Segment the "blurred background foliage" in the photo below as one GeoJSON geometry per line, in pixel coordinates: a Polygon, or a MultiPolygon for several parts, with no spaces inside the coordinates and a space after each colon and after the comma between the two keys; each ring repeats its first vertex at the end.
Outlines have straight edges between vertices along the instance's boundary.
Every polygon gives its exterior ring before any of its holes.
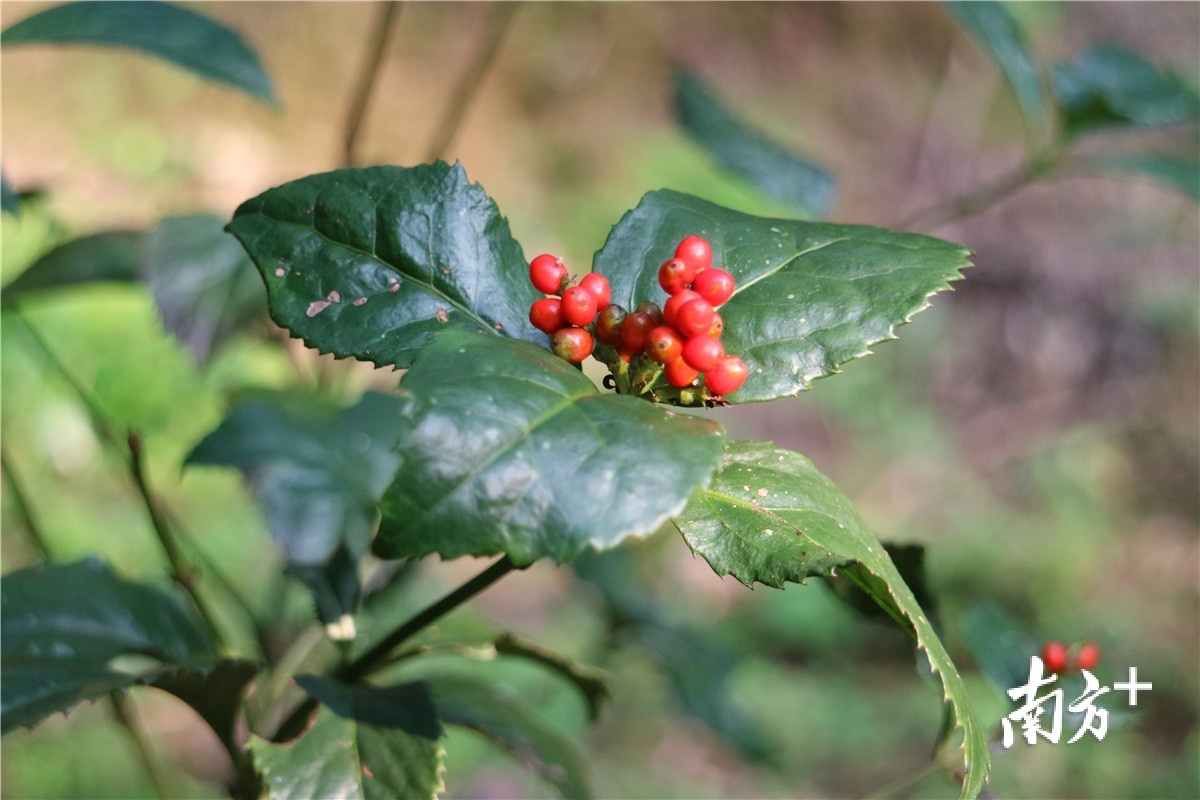
{"type": "MultiPolygon", "coordinates": [[[[1036,639],[1095,640],[1105,653],[1096,674],[1109,685],[1134,665],[1155,687],[1105,740],[996,750],[991,787],[1001,797],[1198,797],[1200,642],[1200,436],[1200,246],[1195,205],[1185,194],[1142,178],[1066,175],[1026,187],[976,215],[920,230],[975,249],[977,268],[877,353],[794,400],[719,412],[734,438],[766,438],[809,455],[856,504],[882,539],[926,545],[925,567],[951,653],[964,670],[983,718],[996,721],[1009,709],[1001,690],[973,668],[968,644],[990,603],[1036,639]]],[[[575,3],[520,6],[447,152],[497,201],[527,253],[555,252],[583,272],[614,222],[649,189],[673,188],[751,213],[791,213],[715,165],[680,128],[671,105],[675,69],[686,67],[749,123],[828,170],[838,183],[830,220],[898,227],[927,209],[1003,176],[1024,157],[1021,110],[994,67],[940,5],[903,3],[575,3]]],[[[617,584],[586,563],[576,572],[543,564],[500,584],[440,626],[446,637],[507,628],[610,671],[616,698],[593,727],[571,690],[526,664],[478,664],[585,746],[598,795],[608,797],[860,797],[925,767],[940,723],[938,689],[919,678],[903,633],[860,617],[819,585],[753,591],[715,577],[671,531],[631,549],[617,584]],[[605,617],[604,592],[654,613],[655,626],[623,626],[605,617]]],[[[346,116],[379,8],[361,3],[236,3],[192,6],[238,30],[261,56],[276,86],[277,109],[137,54],[100,49],[22,46],[0,55],[5,178],[17,189],[42,191],[1,223],[0,282],[7,283],[58,242],[104,229],[149,227],[165,216],[209,211],[227,219],[237,204],[275,184],[341,165],[346,116]]],[[[332,365],[282,341],[267,320],[234,338],[204,370],[163,328],[149,292],[137,286],[96,285],[24,300],[23,315],[114,424],[143,434],[153,481],[193,541],[263,615],[304,622],[304,590],[276,583],[280,560],[253,499],[232,470],[180,467],[187,452],[223,418],[231,392],[322,385],[348,403],[368,388],[393,388],[395,373],[332,365]]],[[[161,576],[166,570],[137,497],[92,430],[87,414],[22,322],[5,314],[0,332],[4,447],[57,560],[100,554],[128,576],[161,576]]],[[[492,25],[486,4],[403,5],[362,130],[358,161],[410,165],[425,160],[448,99],[492,25]]],[[[4,739],[1,789],[7,797],[152,797],[155,793],[106,705],[97,703],[4,739]]],[[[1116,43],[1196,83],[1200,70],[1200,5],[1120,2],[1011,4],[1040,63],[1070,59],[1097,43],[1116,43]]],[[[177,797],[220,796],[224,765],[218,745],[186,707],[164,694],[141,689],[130,696],[177,797]]],[[[546,797],[548,787],[469,733],[448,739],[447,797],[546,797]]],[[[403,595],[415,607],[479,570],[476,562],[423,563],[403,595]]],[[[7,483],[0,515],[4,572],[35,561],[7,483]]],[[[896,789],[906,796],[954,796],[957,788],[936,771],[896,789]]],[[[0,7],[3,27],[48,5],[10,2],[0,7]]],[[[1171,129],[1150,135],[1152,144],[1175,145],[1171,129]]]]}

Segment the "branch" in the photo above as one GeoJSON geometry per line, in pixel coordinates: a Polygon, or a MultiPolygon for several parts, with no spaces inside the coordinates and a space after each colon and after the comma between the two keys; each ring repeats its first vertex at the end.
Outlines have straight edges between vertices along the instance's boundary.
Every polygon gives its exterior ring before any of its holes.
{"type": "Polygon", "coordinates": [[[355,151],[363,120],[382,65],[383,57],[392,28],[401,5],[393,0],[388,0],[380,6],[380,14],[374,29],[375,36],[371,44],[370,53],[356,86],[346,124],[343,153],[343,166],[350,167],[356,164],[355,151]]]}

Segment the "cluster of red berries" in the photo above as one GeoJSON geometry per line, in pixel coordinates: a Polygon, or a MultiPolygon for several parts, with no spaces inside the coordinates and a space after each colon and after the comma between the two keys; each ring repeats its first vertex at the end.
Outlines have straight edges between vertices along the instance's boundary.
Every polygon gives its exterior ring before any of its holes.
{"type": "Polygon", "coordinates": [[[591,332],[627,365],[638,359],[649,360],[670,386],[683,391],[702,384],[708,396],[718,398],[740,389],[748,374],[748,367],[738,356],[726,353],[720,339],[725,324],[717,309],[733,295],[736,282],[730,273],[712,266],[711,244],[700,236],[688,236],[680,242],[673,256],[660,266],[657,280],[669,297],[661,307],[655,302],[643,302],[630,312],[611,301],[609,282],[599,273],[586,274],[577,285],[569,285],[566,269],[561,260],[547,253],[532,260],[529,273],[534,286],[549,296],[535,302],[530,309],[531,324],[552,336],[552,350],[561,357],[575,364],[590,355],[595,345],[591,332]]]}
{"type": "Polygon", "coordinates": [[[588,273],[575,285],[570,284],[567,269],[561,258],[548,254],[542,254],[533,259],[530,265],[530,278],[536,289],[549,296],[533,302],[528,316],[535,327],[552,336],[552,348],[555,354],[571,363],[579,363],[592,353],[594,345],[593,337],[587,328],[596,318],[599,311],[609,305],[612,290],[606,277],[598,273],[588,273]]]}
{"type": "Polygon", "coordinates": [[[1053,673],[1060,673],[1070,670],[1091,670],[1097,665],[1100,659],[1100,648],[1093,643],[1085,643],[1079,646],[1073,655],[1068,647],[1060,641],[1048,641],[1043,646],[1040,655],[1046,669],[1053,673]]]}

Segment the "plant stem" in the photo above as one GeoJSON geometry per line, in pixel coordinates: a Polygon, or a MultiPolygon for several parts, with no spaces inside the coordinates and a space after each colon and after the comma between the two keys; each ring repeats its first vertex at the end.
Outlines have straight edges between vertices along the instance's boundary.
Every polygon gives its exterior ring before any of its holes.
{"type": "Polygon", "coordinates": [[[431,141],[426,160],[430,162],[443,158],[465,114],[467,108],[480,86],[498,51],[505,34],[520,4],[513,2],[501,2],[494,5],[485,24],[484,40],[474,60],[456,87],[431,141]]]}
{"type": "Polygon", "coordinates": [[[388,0],[380,5],[378,19],[373,29],[374,36],[369,51],[369,55],[355,89],[345,129],[343,157],[343,166],[351,167],[356,165],[355,150],[367,108],[379,75],[388,40],[401,4],[392,0],[388,0]]]}
{"type": "Polygon", "coordinates": [[[506,555],[479,574],[415,615],[386,636],[370,649],[335,672],[337,678],[350,682],[366,676],[386,663],[392,651],[414,635],[444,615],[489,587],[509,572],[517,568],[510,558],[506,555]]]}
{"type": "MultiPolygon", "coordinates": [[[[391,653],[411,637],[460,605],[483,591],[509,572],[518,568],[508,556],[504,556],[482,572],[421,611],[395,629],[367,651],[352,661],[346,663],[334,671],[333,678],[349,683],[354,682],[391,663],[391,653]]],[[[319,703],[315,698],[309,697],[299,705],[277,730],[273,741],[287,741],[298,735],[319,703]]]]}
{"type": "Polygon", "coordinates": [[[927,229],[976,215],[1029,184],[1048,175],[1058,167],[1062,157],[1061,150],[1054,148],[1047,152],[1032,156],[1015,169],[994,182],[978,189],[942,202],[910,216],[897,225],[902,229],[927,229]]]}
{"type": "Polygon", "coordinates": [[[17,514],[24,523],[31,543],[39,558],[43,561],[50,561],[50,551],[47,540],[33,517],[31,509],[19,480],[12,468],[10,459],[6,450],[0,444],[0,469],[9,485],[17,514]]]}
{"type": "Polygon", "coordinates": [[[109,696],[112,709],[118,723],[125,728],[129,735],[135,752],[154,788],[156,796],[163,800],[169,797],[170,793],[151,753],[148,740],[128,705],[126,697],[119,692],[111,692],[109,696]]]}
{"type": "Polygon", "coordinates": [[[130,475],[138,489],[155,535],[171,567],[171,578],[189,594],[220,650],[225,650],[228,646],[215,624],[215,618],[196,588],[196,570],[190,565],[180,549],[160,507],[149,486],[143,463],[143,447],[141,438],[131,430],[127,436],[130,475]]]}

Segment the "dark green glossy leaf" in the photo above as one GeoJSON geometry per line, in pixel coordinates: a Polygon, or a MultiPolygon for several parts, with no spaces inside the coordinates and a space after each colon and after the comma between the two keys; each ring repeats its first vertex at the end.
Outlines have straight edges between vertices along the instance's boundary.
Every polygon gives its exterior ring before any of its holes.
{"type": "Polygon", "coordinates": [[[0,43],[6,47],[32,43],[67,43],[118,46],[146,52],[189,70],[204,78],[232,86],[264,100],[275,101],[271,84],[257,56],[234,31],[209,18],[183,7],[161,2],[130,1],[115,3],[75,2],[52,7],[21,20],[0,34],[0,43]]]}
{"type": "Polygon", "coordinates": [[[313,676],[303,676],[297,680],[325,704],[307,731],[297,741],[276,745],[256,738],[248,744],[271,800],[309,800],[313,798],[434,798],[442,789],[442,747],[439,740],[441,730],[425,687],[419,683],[391,687],[349,686],[313,676]]]}
{"type": "Polygon", "coordinates": [[[882,546],[869,531],[849,501],[804,456],[763,442],[739,442],[728,445],[724,468],[711,487],[697,491],[686,509],[675,520],[689,546],[706,560],[719,575],[730,574],[748,586],[758,582],[775,587],[811,577],[845,573],[914,636],[942,683],[946,699],[954,709],[957,725],[964,729],[965,778],[962,793],[965,798],[979,795],[989,767],[986,732],[979,724],[965,685],[924,612],[882,546]]]}
{"type": "Polygon", "coordinates": [[[1178,189],[1194,201],[1200,202],[1200,163],[1164,156],[1149,154],[1125,154],[1106,156],[1091,156],[1075,160],[1084,168],[1098,172],[1130,174],[1150,178],[1178,189]]]}
{"type": "Polygon", "coordinates": [[[0,171],[0,210],[15,217],[20,217],[21,198],[19,194],[12,188],[4,174],[0,171]]]}
{"type": "Polygon", "coordinates": [[[362,590],[359,577],[359,559],[350,553],[344,545],[339,545],[331,557],[324,564],[290,564],[284,573],[301,581],[312,593],[317,618],[336,639],[351,638],[343,626],[347,617],[351,617],[357,610],[362,590]]]}
{"type": "Polygon", "coordinates": [[[726,351],[743,357],[751,372],[745,385],[727,399],[734,403],[763,401],[794,395],[808,388],[814,379],[836,372],[840,364],[869,353],[870,345],[895,337],[893,329],[930,304],[927,297],[947,287],[968,265],[968,251],[960,246],[921,235],[897,233],[880,228],[752,217],[673,191],[650,192],[614,228],[602,250],[596,254],[594,269],[609,277],[615,302],[630,308],[647,299],[662,303],[667,298],[657,281],[658,268],[687,234],[705,236],[713,246],[715,264],[734,274],[738,287],[732,299],[720,308],[725,324],[723,340],[726,351]]]}
{"type": "Polygon", "coordinates": [[[108,231],[74,239],[59,246],[44,255],[3,288],[3,301],[7,304],[22,299],[29,292],[53,289],[100,282],[134,282],[140,279],[140,256],[144,233],[136,231],[108,231]]]}
{"type": "Polygon", "coordinates": [[[963,616],[959,625],[960,636],[980,671],[1002,691],[1022,685],[1028,680],[1029,658],[1040,653],[1041,642],[1025,630],[1005,612],[990,602],[975,604],[963,616]]]}
{"type": "Polygon", "coordinates": [[[227,745],[237,746],[237,728],[246,687],[258,672],[258,666],[252,662],[237,660],[224,660],[219,662],[209,671],[184,670],[169,672],[154,680],[152,686],[177,696],[192,708],[227,745]]]}
{"type": "Polygon", "coordinates": [[[4,733],[17,727],[33,725],[54,711],[63,711],[81,701],[98,697],[110,691],[152,681],[181,667],[206,672],[219,658],[209,637],[189,608],[177,596],[154,587],[122,580],[96,559],[64,565],[44,564],[12,572],[0,579],[0,674],[0,714],[4,733]],[[145,656],[148,663],[131,670],[119,669],[109,663],[122,656],[145,656]]]}
{"type": "Polygon", "coordinates": [[[544,343],[549,340],[528,322],[529,306],[541,296],[530,283],[525,257],[496,206],[480,186],[469,183],[462,167],[441,162],[409,168],[383,167],[344,170],[303,178],[269,191],[241,205],[228,228],[246,247],[266,281],[272,315],[277,323],[319,350],[384,365],[409,366],[416,353],[443,329],[477,330],[544,343]]]}
{"type": "Polygon", "coordinates": [[[1073,62],[1059,64],[1054,67],[1054,85],[1064,128],[1068,134],[1084,133],[1094,129],[1117,125],[1134,125],[1151,126],[1200,119],[1200,94],[1174,74],[1160,70],[1137,54],[1112,46],[1102,45],[1090,49],[1073,62]]]}
{"type": "Polygon", "coordinates": [[[189,455],[186,463],[233,466],[243,471],[262,504],[273,535],[285,551],[289,564],[324,565],[342,543],[355,558],[365,553],[377,513],[374,505],[395,470],[397,459],[393,452],[403,401],[393,396],[367,392],[357,405],[340,411],[318,397],[284,393],[258,395],[239,404],[189,455]]]}
{"type": "Polygon", "coordinates": [[[572,742],[556,730],[529,713],[528,704],[519,702],[493,684],[482,684],[465,677],[441,675],[431,681],[439,714],[443,722],[474,730],[493,742],[556,789],[562,798],[589,798],[593,796],[583,755],[572,742]]]}
{"type": "Polygon", "coordinates": [[[835,185],[832,176],[819,166],[794,156],[768,137],[746,125],[729,112],[701,81],[691,74],[681,73],[675,81],[675,105],[681,123],[690,136],[722,166],[744,178],[765,195],[792,205],[809,216],[820,217],[827,212],[833,201],[835,185]]]}
{"type": "Polygon", "coordinates": [[[223,223],[213,215],[193,215],[162,220],[145,238],[141,259],[143,272],[150,285],[165,326],[181,340],[202,364],[234,333],[266,313],[266,297],[258,274],[238,242],[223,231],[223,223]]]}
{"type": "Polygon", "coordinates": [[[606,549],[629,537],[649,534],[682,508],[695,488],[706,485],[720,464],[723,429],[713,421],[676,413],[630,396],[603,394],[578,370],[535,344],[451,329],[422,351],[400,388],[413,401],[408,423],[398,442],[401,465],[381,504],[383,518],[373,550],[387,559],[439,553],[444,558],[506,554],[520,566],[547,556],[564,563],[589,548],[606,549]]]}
{"type": "Polygon", "coordinates": [[[1028,51],[1024,31],[1002,4],[993,0],[952,0],[945,4],[951,16],[976,42],[999,68],[1012,89],[1030,128],[1037,129],[1045,123],[1046,115],[1037,66],[1028,51]]]}

